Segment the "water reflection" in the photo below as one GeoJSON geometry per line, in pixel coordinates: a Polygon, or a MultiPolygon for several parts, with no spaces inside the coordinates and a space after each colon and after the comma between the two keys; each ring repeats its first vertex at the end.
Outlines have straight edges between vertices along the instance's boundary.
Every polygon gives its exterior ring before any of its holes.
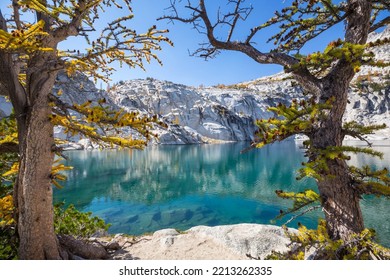
{"type": "MultiPolygon", "coordinates": [[[[248,143],[240,143],[217,145],[171,146],[152,146],[143,151],[79,151],[69,152],[69,164],[75,168],[68,173],[68,180],[64,189],[55,192],[55,200],[75,204],[79,209],[92,212],[112,224],[111,232],[124,232],[132,234],[139,234],[169,227],[184,229],[197,225],[211,225],[241,223],[245,222],[268,223],[279,213],[279,209],[291,206],[289,202],[275,197],[275,189],[299,191],[316,185],[311,179],[296,181],[296,170],[300,168],[301,162],[305,160],[299,147],[293,142],[285,142],[240,154],[248,143]]],[[[366,198],[363,205],[370,226],[381,226],[378,231],[390,236],[390,232],[385,217],[390,209],[389,200],[366,198]],[[383,215],[373,215],[380,204],[383,215]]],[[[355,157],[351,160],[354,165],[369,164],[389,164],[389,147],[378,147],[386,153],[385,160],[379,163],[368,157],[355,157]]],[[[313,227],[322,213],[316,212],[300,219],[301,222],[313,227]]]]}

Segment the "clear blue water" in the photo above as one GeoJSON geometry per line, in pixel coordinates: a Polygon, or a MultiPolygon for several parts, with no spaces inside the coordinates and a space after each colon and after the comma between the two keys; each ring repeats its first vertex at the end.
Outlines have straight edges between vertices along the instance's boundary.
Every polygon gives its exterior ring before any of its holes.
{"type": "MultiPolygon", "coordinates": [[[[296,173],[304,160],[303,151],[293,140],[242,153],[240,152],[247,147],[248,143],[238,143],[215,145],[157,146],[149,147],[143,151],[115,150],[95,151],[72,151],[67,153],[69,160],[65,163],[75,168],[67,173],[68,179],[63,189],[54,191],[54,202],[63,201],[67,204],[74,204],[79,210],[90,211],[112,225],[110,229],[110,233],[125,233],[137,235],[147,232],[151,232],[164,228],[173,228],[184,230],[197,225],[207,225],[212,226],[226,224],[244,223],[283,224],[289,217],[274,221],[280,209],[287,210],[292,202],[278,198],[275,194],[275,190],[280,189],[297,192],[309,188],[316,188],[313,180],[307,179],[295,181],[296,173]]],[[[390,200],[382,198],[365,197],[362,204],[367,227],[376,228],[382,245],[390,246],[390,200]]],[[[384,161],[365,156],[352,157],[351,164],[356,165],[370,164],[379,167],[390,166],[390,146],[380,146],[376,148],[385,153],[384,161]]],[[[318,219],[324,217],[319,210],[308,214],[288,225],[295,228],[298,222],[312,228],[316,226],[318,219]]]]}

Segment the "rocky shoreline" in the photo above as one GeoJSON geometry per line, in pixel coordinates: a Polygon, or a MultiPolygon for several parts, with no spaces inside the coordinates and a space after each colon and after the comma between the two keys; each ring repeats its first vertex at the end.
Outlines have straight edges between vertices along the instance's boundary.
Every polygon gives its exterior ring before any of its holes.
{"type": "MultiPolygon", "coordinates": [[[[110,254],[110,259],[119,260],[135,260],[139,259],[144,260],[236,260],[263,259],[273,251],[285,252],[290,241],[281,227],[271,225],[251,224],[237,224],[235,225],[226,225],[210,227],[206,226],[197,226],[183,232],[179,232],[174,229],[165,229],[157,231],[150,235],[135,236],[129,236],[122,234],[117,234],[114,236],[101,237],[91,239],[105,244],[114,243],[118,245],[117,249],[110,254]]],[[[295,229],[289,229],[290,232],[295,232],[295,229]]]]}

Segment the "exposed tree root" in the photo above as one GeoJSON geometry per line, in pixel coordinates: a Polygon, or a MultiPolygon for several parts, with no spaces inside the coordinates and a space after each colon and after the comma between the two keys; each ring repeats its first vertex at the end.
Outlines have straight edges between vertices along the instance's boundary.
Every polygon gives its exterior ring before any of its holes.
{"type": "Polygon", "coordinates": [[[110,251],[120,249],[120,246],[116,242],[112,242],[105,244],[93,241],[90,241],[82,239],[78,239],[72,236],[68,235],[58,235],[58,239],[61,247],[63,249],[62,256],[65,259],[74,259],[72,260],[81,259],[86,259],[95,260],[104,259],[108,259],[110,251]]]}

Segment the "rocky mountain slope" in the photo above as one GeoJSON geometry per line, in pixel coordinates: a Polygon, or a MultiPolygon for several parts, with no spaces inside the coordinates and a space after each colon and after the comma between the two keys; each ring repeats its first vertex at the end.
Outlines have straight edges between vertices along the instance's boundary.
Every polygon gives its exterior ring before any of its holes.
{"type": "MultiPolygon", "coordinates": [[[[153,79],[139,80],[133,80],[119,83],[110,89],[108,95],[114,104],[127,110],[139,110],[145,113],[160,115],[169,125],[168,130],[161,130],[157,131],[160,136],[157,142],[167,144],[177,144],[211,142],[220,140],[227,141],[233,141],[252,140],[256,128],[254,121],[260,118],[268,118],[273,115],[266,108],[280,103],[289,104],[293,98],[303,98],[302,91],[287,74],[282,73],[252,81],[229,86],[221,85],[210,87],[191,87],[153,79]]],[[[390,68],[362,67],[361,71],[356,75],[350,88],[349,99],[345,121],[350,121],[354,120],[362,124],[380,124],[385,123],[390,126],[390,68]]],[[[378,60],[390,62],[390,45],[372,48],[378,60]]],[[[390,37],[390,26],[382,32],[370,34],[370,41],[390,37]]],[[[387,140],[390,136],[390,129],[385,129],[372,138],[387,140]]]]}
{"type": "MultiPolygon", "coordinates": [[[[253,124],[256,119],[273,117],[273,114],[267,111],[267,107],[274,106],[279,103],[289,104],[294,97],[298,99],[303,97],[301,89],[285,74],[280,74],[267,77],[249,83],[232,86],[222,86],[202,88],[196,88],[152,79],[127,81],[117,85],[109,91],[108,95],[114,104],[127,110],[139,110],[145,113],[156,114],[163,118],[169,125],[167,130],[158,130],[159,138],[157,143],[172,144],[178,144],[211,142],[220,140],[227,141],[238,141],[251,140],[257,127],[253,124]]],[[[357,76],[350,90],[350,96],[345,121],[355,120],[363,124],[385,123],[390,127],[390,86],[384,80],[382,73],[374,77],[371,73],[357,76]]],[[[390,136],[388,129],[378,134],[378,138],[386,138],[390,136]]]]}
{"type": "Polygon", "coordinates": [[[254,93],[248,90],[240,90],[214,87],[204,88],[196,88],[152,79],[127,81],[112,88],[108,94],[113,102],[120,107],[132,110],[139,110],[143,112],[160,116],[169,124],[168,131],[158,131],[160,143],[191,143],[208,142],[217,140],[230,141],[240,141],[252,139],[256,128],[253,121],[259,118],[266,118],[272,115],[266,111],[267,106],[281,100],[288,99],[287,95],[274,100],[267,95],[254,93]]]}
{"type": "MultiPolygon", "coordinates": [[[[252,81],[229,86],[221,85],[210,87],[192,87],[154,79],[122,81],[116,84],[107,91],[98,90],[92,82],[82,75],[72,78],[62,75],[58,77],[55,91],[61,88],[63,92],[62,99],[70,103],[82,103],[88,100],[96,100],[105,97],[110,105],[118,109],[122,108],[128,111],[137,110],[145,114],[157,115],[168,124],[168,128],[155,127],[154,131],[159,137],[152,142],[162,144],[182,144],[205,143],[224,141],[248,141],[253,139],[254,132],[258,128],[253,124],[256,119],[274,116],[266,108],[280,103],[289,104],[293,98],[299,99],[303,97],[302,91],[288,75],[282,73],[252,81]]],[[[349,102],[344,121],[354,120],[363,124],[386,123],[390,128],[390,68],[363,67],[355,77],[349,91],[349,102]]],[[[373,48],[373,51],[378,59],[385,61],[390,61],[390,45],[373,48]]],[[[390,37],[390,26],[382,32],[370,34],[370,40],[374,41],[381,38],[390,37]]],[[[4,103],[4,99],[0,99],[0,115],[7,115],[10,110],[9,104],[4,103]]],[[[390,135],[390,129],[388,128],[375,135],[376,139],[388,139],[390,135]]],[[[56,134],[61,137],[66,137],[60,129],[56,129],[56,134]]],[[[82,140],[83,147],[90,146],[89,141],[82,140]]],[[[79,141],[79,138],[72,138],[73,141],[79,141]]]]}

